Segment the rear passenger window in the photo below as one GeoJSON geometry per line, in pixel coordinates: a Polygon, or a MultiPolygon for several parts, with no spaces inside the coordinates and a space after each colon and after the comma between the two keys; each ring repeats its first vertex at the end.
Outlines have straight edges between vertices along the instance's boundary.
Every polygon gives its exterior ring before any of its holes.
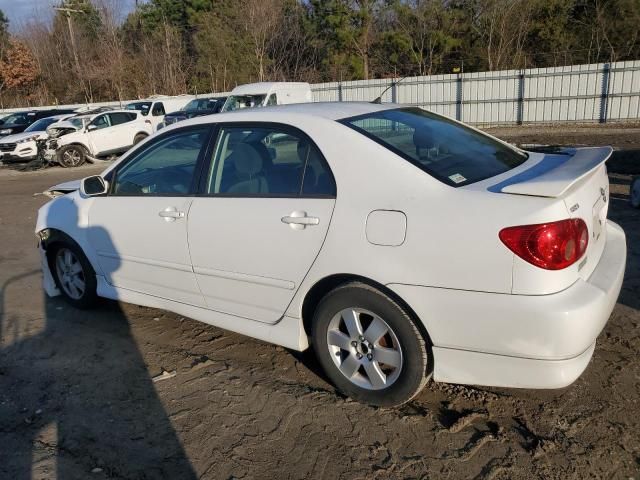
{"type": "Polygon", "coordinates": [[[109,114],[111,121],[111,125],[113,126],[118,125],[132,121],[135,116],[133,116],[133,119],[131,114],[122,112],[117,112],[119,113],[113,113],[109,114]]]}
{"type": "Polygon", "coordinates": [[[220,131],[208,179],[206,192],[210,194],[222,194],[242,196],[312,196],[335,195],[335,188],[332,177],[319,151],[305,136],[277,128],[249,127],[227,127],[220,131]]]}

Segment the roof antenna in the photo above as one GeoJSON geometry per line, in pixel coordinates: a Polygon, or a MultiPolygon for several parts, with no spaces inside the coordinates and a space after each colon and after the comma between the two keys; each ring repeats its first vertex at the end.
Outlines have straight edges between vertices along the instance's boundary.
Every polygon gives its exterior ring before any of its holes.
{"type": "Polygon", "coordinates": [[[370,102],[370,103],[375,104],[381,104],[382,102],[382,96],[390,89],[396,86],[402,82],[402,81],[408,77],[409,76],[404,76],[398,80],[393,82],[386,88],[385,88],[379,96],[370,102]]]}

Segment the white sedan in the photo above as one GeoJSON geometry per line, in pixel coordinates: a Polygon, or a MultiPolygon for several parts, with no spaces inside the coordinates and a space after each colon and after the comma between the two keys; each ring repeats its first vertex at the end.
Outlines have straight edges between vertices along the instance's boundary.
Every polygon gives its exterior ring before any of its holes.
{"type": "Polygon", "coordinates": [[[436,381],[512,387],[553,388],[569,385],[583,372],[619,295],[626,262],[625,234],[607,218],[609,191],[605,162],[612,150],[608,147],[571,149],[552,154],[525,152],[462,124],[416,107],[362,103],[317,103],[259,109],[195,118],[165,129],[141,143],[101,175],[84,179],[79,190],[57,198],[40,208],[37,225],[46,292],[85,309],[99,296],[167,310],[301,352],[312,345],[328,376],[345,395],[380,406],[398,405],[414,397],[431,377],[436,381]]]}

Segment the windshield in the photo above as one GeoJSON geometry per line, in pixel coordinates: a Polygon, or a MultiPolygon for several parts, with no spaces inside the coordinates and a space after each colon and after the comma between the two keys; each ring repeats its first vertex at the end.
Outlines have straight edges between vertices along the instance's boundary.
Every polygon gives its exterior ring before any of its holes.
{"type": "Polygon", "coordinates": [[[48,126],[58,121],[58,119],[56,118],[44,118],[35,122],[26,129],[25,128],[25,132],[40,131],[45,131],[48,126]]]}
{"type": "Polygon", "coordinates": [[[192,100],[186,105],[185,110],[186,111],[210,110],[214,110],[218,102],[218,98],[206,98],[202,99],[196,99],[192,100]]]}
{"type": "Polygon", "coordinates": [[[125,109],[130,110],[134,110],[139,111],[144,115],[146,116],[148,114],[152,104],[152,102],[135,102],[125,106],[125,109]]]}
{"type": "Polygon", "coordinates": [[[341,120],[341,122],[377,142],[446,184],[457,187],[465,185],[498,175],[516,167],[527,159],[527,154],[452,120],[416,107],[381,111],[341,120]]]}
{"type": "Polygon", "coordinates": [[[27,113],[15,113],[17,114],[12,114],[7,117],[3,119],[3,123],[7,125],[14,124],[26,124],[30,123],[29,117],[27,113]]]}
{"type": "Polygon", "coordinates": [[[267,94],[261,94],[259,95],[238,95],[230,96],[227,100],[225,104],[222,109],[223,112],[228,111],[232,111],[247,108],[262,107],[267,94]]]}

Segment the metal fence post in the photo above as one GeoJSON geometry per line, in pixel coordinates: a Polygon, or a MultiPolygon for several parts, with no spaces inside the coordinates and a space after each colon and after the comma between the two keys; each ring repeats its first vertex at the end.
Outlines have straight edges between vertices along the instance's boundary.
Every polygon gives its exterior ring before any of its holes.
{"type": "Polygon", "coordinates": [[[456,83],[457,83],[456,100],[456,118],[458,121],[462,121],[463,114],[462,110],[463,94],[463,82],[462,73],[459,73],[456,83]]]}
{"type": "Polygon", "coordinates": [[[392,103],[398,103],[398,84],[395,78],[393,79],[392,80],[391,91],[392,99],[392,103]]]}
{"type": "Polygon", "coordinates": [[[606,123],[608,114],[608,101],[610,82],[610,78],[611,64],[606,62],[603,66],[602,79],[601,93],[600,106],[600,112],[599,123],[606,123]]]}
{"type": "Polygon", "coordinates": [[[523,121],[524,113],[524,106],[525,84],[525,75],[524,70],[522,70],[518,77],[519,78],[518,93],[518,98],[516,116],[516,120],[518,125],[522,125],[523,121]]]}
{"type": "Polygon", "coordinates": [[[343,95],[342,84],[343,83],[339,82],[338,87],[338,101],[341,102],[343,101],[343,95]]]}

